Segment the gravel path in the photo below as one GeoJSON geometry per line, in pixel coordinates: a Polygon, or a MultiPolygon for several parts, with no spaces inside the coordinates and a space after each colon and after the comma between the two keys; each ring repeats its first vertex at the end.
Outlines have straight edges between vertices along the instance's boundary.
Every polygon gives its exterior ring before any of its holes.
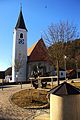
{"type": "MultiPolygon", "coordinates": [[[[49,110],[44,109],[42,110],[37,110],[23,109],[19,107],[15,106],[17,105],[12,104],[11,100],[10,102],[10,96],[11,98],[12,94],[21,90],[20,85],[18,85],[12,86],[14,85],[10,86],[12,85],[5,87],[2,92],[2,89],[0,89],[0,120],[44,120],[44,114],[45,115],[46,113],[49,117],[49,110]],[[40,114],[41,115],[43,116],[43,119],[39,119],[40,114]]],[[[25,85],[27,84],[23,85],[23,89],[31,88],[30,87],[30,85],[25,85]]],[[[45,120],[49,120],[50,119],[45,119],[45,120]]]]}

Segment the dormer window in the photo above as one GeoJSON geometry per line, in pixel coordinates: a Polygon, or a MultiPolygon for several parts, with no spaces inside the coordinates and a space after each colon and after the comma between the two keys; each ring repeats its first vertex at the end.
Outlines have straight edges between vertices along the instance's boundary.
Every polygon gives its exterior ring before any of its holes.
{"type": "Polygon", "coordinates": [[[23,33],[20,33],[20,38],[23,39],[23,33]]]}

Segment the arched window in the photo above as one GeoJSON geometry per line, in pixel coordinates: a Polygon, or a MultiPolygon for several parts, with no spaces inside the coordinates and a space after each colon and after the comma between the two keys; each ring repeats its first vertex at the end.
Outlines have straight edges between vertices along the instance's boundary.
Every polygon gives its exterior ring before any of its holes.
{"type": "Polygon", "coordinates": [[[23,38],[23,33],[20,33],[20,38],[23,38]]]}

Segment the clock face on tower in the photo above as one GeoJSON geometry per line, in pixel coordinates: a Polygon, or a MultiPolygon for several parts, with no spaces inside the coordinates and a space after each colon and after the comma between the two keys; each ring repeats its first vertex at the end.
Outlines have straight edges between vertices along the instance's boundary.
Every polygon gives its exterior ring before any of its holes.
{"type": "Polygon", "coordinates": [[[18,42],[20,44],[24,44],[23,33],[20,33],[19,39],[18,42]]]}
{"type": "Polygon", "coordinates": [[[24,39],[19,39],[18,43],[20,44],[24,44],[24,39]]]}

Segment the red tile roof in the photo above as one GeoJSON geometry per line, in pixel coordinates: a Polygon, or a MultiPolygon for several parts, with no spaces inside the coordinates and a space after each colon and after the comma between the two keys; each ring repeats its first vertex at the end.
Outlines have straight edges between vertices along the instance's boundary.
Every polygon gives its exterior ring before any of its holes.
{"type": "Polygon", "coordinates": [[[33,47],[29,48],[28,49],[27,55],[30,56],[37,43],[31,46],[33,47]]]}
{"type": "Polygon", "coordinates": [[[28,56],[28,62],[37,61],[48,61],[49,58],[48,55],[47,49],[44,43],[42,37],[39,41],[30,48],[28,50],[28,54],[29,58],[28,56]]]}

